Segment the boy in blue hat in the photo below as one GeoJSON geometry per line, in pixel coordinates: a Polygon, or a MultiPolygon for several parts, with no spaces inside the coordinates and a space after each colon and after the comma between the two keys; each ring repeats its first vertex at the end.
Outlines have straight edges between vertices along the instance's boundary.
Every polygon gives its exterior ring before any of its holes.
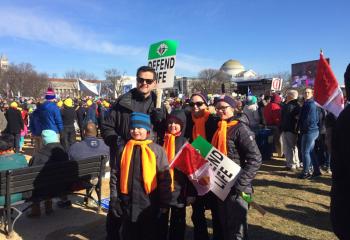
{"type": "Polygon", "coordinates": [[[124,148],[118,153],[117,162],[112,166],[116,166],[111,171],[111,175],[110,186],[111,190],[110,211],[114,221],[109,221],[107,228],[116,230],[115,236],[121,239],[136,240],[140,239],[153,240],[157,238],[157,222],[156,220],[161,212],[167,211],[171,198],[171,180],[169,170],[169,166],[166,154],[162,147],[148,139],[151,128],[151,123],[149,115],[138,112],[133,112],[130,117],[130,134],[131,138],[126,144],[124,148]]]}

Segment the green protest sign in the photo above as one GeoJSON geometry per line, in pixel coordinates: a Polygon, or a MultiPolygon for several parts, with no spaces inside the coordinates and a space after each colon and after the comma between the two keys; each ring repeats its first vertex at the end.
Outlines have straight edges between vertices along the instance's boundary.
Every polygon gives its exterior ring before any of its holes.
{"type": "Polygon", "coordinates": [[[173,88],[174,82],[175,73],[176,53],[177,48],[178,44],[175,40],[165,40],[160,42],[155,43],[150,46],[148,58],[148,66],[154,68],[157,74],[157,78],[158,88],[173,88]]]}

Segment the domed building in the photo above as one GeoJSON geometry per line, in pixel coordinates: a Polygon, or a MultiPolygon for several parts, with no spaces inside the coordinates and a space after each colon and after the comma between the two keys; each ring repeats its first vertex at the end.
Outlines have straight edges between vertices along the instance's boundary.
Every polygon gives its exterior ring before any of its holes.
{"type": "Polygon", "coordinates": [[[252,70],[248,70],[246,71],[244,67],[240,62],[236,60],[231,59],[227,61],[221,66],[220,70],[229,75],[233,81],[245,80],[252,79],[257,77],[257,74],[252,70]]]}

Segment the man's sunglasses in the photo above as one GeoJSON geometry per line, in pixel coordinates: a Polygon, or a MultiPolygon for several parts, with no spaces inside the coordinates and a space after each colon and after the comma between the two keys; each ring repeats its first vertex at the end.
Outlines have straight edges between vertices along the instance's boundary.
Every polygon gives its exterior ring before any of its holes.
{"type": "Polygon", "coordinates": [[[189,105],[190,106],[192,107],[197,106],[198,108],[202,106],[204,103],[205,102],[190,102],[189,105]]]}
{"type": "Polygon", "coordinates": [[[138,83],[142,83],[146,82],[147,84],[151,84],[156,80],[152,79],[146,79],[138,77],[137,76],[137,81],[138,83]]]}

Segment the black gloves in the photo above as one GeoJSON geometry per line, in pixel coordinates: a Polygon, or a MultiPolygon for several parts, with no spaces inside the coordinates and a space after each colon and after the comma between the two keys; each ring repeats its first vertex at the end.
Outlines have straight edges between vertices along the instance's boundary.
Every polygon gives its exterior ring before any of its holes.
{"type": "Polygon", "coordinates": [[[123,215],[122,204],[120,199],[116,197],[112,197],[110,200],[109,204],[109,208],[112,213],[115,217],[119,218],[123,215]]]}

